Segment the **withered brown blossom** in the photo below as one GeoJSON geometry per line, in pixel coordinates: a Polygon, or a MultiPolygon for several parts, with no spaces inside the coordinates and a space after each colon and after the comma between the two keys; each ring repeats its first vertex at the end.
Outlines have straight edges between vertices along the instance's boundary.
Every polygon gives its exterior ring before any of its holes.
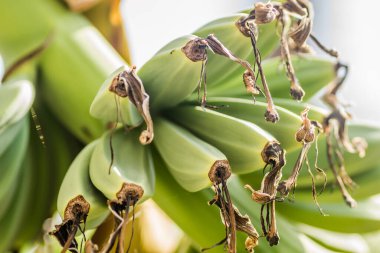
{"type": "Polygon", "coordinates": [[[337,184],[347,205],[354,208],[357,205],[355,200],[351,196],[347,190],[346,187],[353,189],[356,185],[348,174],[345,168],[343,154],[345,150],[351,153],[358,153],[360,157],[364,157],[367,146],[367,142],[363,138],[355,137],[351,140],[350,140],[348,135],[347,120],[351,119],[351,115],[347,112],[345,106],[338,100],[337,93],[341,87],[348,73],[348,66],[341,63],[336,64],[336,79],[332,82],[323,98],[324,100],[332,109],[331,113],[324,118],[323,127],[326,134],[327,156],[329,165],[334,175],[337,184]],[[343,74],[339,74],[339,70],[343,70],[343,74]]]}
{"type": "Polygon", "coordinates": [[[113,92],[118,96],[123,98],[127,97],[130,101],[137,109],[140,114],[143,118],[147,126],[146,130],[142,131],[139,138],[141,144],[145,145],[151,143],[154,137],[153,122],[150,114],[149,103],[149,96],[146,92],[141,79],[137,76],[136,72],[136,68],[134,65],[130,70],[122,72],[115,77],[112,81],[109,87],[109,91],[113,92]]]}
{"type": "Polygon", "coordinates": [[[277,193],[277,187],[282,176],[282,169],[286,163],[285,156],[285,152],[277,141],[273,141],[267,143],[263,150],[261,154],[264,162],[272,166],[271,170],[267,172],[262,181],[261,185],[261,189],[256,191],[249,185],[244,186],[252,192],[252,198],[256,203],[262,204],[261,211],[261,222],[262,228],[264,235],[271,246],[278,244],[280,239],[276,224],[275,205],[276,200],[278,200],[277,193]],[[267,210],[266,219],[263,214],[265,206],[267,210]]]}
{"type": "Polygon", "coordinates": [[[75,238],[77,231],[80,230],[84,236],[85,227],[81,228],[80,224],[85,224],[90,208],[90,204],[86,201],[82,195],[79,195],[74,198],[70,200],[65,209],[64,214],[64,218],[61,224],[55,226],[55,230],[48,234],[52,235],[57,238],[57,239],[63,248],[61,251],[63,253],[68,250],[72,252],[78,252],[78,244],[75,238]]]}
{"type": "MultiPolygon", "coordinates": [[[[300,152],[291,174],[289,178],[279,183],[277,189],[280,194],[285,197],[288,196],[290,191],[296,187],[297,181],[298,176],[305,162],[307,166],[308,171],[311,176],[312,182],[312,194],[314,201],[322,215],[325,215],[320,206],[317,200],[317,194],[314,177],[311,171],[307,155],[309,151],[311,146],[315,141],[319,133],[322,129],[321,124],[315,121],[311,121],[308,117],[308,113],[311,108],[306,108],[301,114],[302,124],[300,128],[296,131],[295,137],[296,141],[302,143],[302,148],[300,152]]],[[[326,175],[322,169],[317,166],[317,161],[318,157],[316,157],[315,169],[320,173],[324,175],[325,179],[325,183],[321,192],[322,192],[325,187],[326,183],[326,175]]],[[[318,148],[317,153],[318,155],[318,148]]]]}
{"type": "Polygon", "coordinates": [[[214,198],[209,203],[209,205],[216,205],[220,210],[222,221],[226,228],[226,236],[221,241],[210,247],[201,250],[205,251],[225,243],[230,253],[236,253],[236,231],[244,232],[248,237],[246,241],[246,247],[249,252],[254,252],[254,248],[258,245],[258,238],[259,236],[252,224],[249,217],[240,213],[236,206],[233,205],[227,186],[227,180],[231,175],[230,165],[227,160],[216,161],[209,172],[209,177],[212,183],[215,194],[214,198]]]}

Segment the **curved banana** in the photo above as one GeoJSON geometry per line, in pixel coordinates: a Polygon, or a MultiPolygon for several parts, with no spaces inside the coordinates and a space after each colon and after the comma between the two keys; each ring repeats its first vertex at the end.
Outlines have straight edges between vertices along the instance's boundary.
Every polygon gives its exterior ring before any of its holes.
{"type": "Polygon", "coordinates": [[[115,224],[114,229],[110,236],[108,243],[102,248],[100,252],[109,252],[118,239],[118,249],[123,253],[125,245],[124,242],[128,220],[129,211],[131,206],[133,207],[133,213],[135,205],[141,203],[153,195],[155,180],[155,176],[153,164],[149,147],[141,145],[136,140],[138,133],[137,128],[127,133],[122,128],[114,132],[109,132],[104,134],[96,146],[91,158],[90,167],[90,177],[92,182],[96,187],[100,191],[108,198],[108,205],[114,217],[115,224]]]}
{"type": "Polygon", "coordinates": [[[156,137],[154,144],[173,176],[180,185],[188,191],[193,192],[201,190],[212,185],[208,175],[213,167],[217,164],[223,162],[227,162],[227,159],[223,153],[216,148],[196,137],[191,133],[179,126],[164,119],[155,120],[156,133],[156,137]]]}
{"type": "Polygon", "coordinates": [[[24,166],[22,165],[26,152],[28,144],[29,132],[28,120],[25,116],[25,118],[21,120],[19,124],[21,125],[16,137],[13,140],[13,141],[3,153],[0,157],[0,167],[1,165],[0,174],[0,203],[1,201],[0,210],[0,219],[5,214],[10,212],[9,205],[16,201],[14,200],[16,190],[19,186],[18,180],[24,172],[24,166]]]}
{"type": "Polygon", "coordinates": [[[90,204],[90,209],[86,219],[86,228],[90,229],[95,228],[103,222],[109,213],[106,203],[106,198],[92,185],[89,174],[89,168],[92,154],[98,142],[99,141],[95,141],[86,146],[78,155],[70,166],[62,182],[57,201],[57,209],[62,218],[65,216],[65,212],[67,205],[71,200],[80,195],[90,204]]]}
{"type": "MultiPolygon", "coordinates": [[[[22,225],[21,223],[22,219],[20,219],[24,212],[29,209],[28,204],[29,197],[29,193],[32,189],[33,181],[37,176],[33,171],[27,158],[21,157],[20,159],[22,163],[21,166],[22,173],[19,173],[18,178],[17,176],[18,181],[13,182],[16,186],[15,192],[12,198],[11,205],[7,208],[7,212],[0,218],[0,226],[2,231],[6,231],[0,238],[0,252],[5,252],[6,250],[10,250],[10,248],[17,235],[17,232],[22,225]]],[[[23,133],[19,135],[26,142],[28,135],[29,131],[28,127],[24,127],[23,133]]]]}
{"type": "Polygon", "coordinates": [[[7,126],[18,121],[28,113],[30,109],[33,102],[35,93],[33,85],[30,81],[26,80],[17,80],[7,84],[0,85],[0,133],[7,126]]]}
{"type": "Polygon", "coordinates": [[[122,186],[127,183],[136,184],[143,188],[144,192],[143,198],[138,200],[142,202],[152,195],[154,190],[154,177],[155,175],[151,155],[148,147],[140,145],[136,140],[138,135],[136,130],[126,133],[123,128],[113,132],[109,132],[103,135],[101,139],[97,144],[91,158],[90,167],[90,175],[92,183],[110,200],[115,199],[122,186]],[[112,136],[112,140],[110,142],[110,136],[112,136]],[[110,145],[112,145],[112,152],[110,146],[110,145]]]}
{"type": "Polygon", "coordinates": [[[138,72],[139,76],[143,82],[147,92],[151,96],[150,103],[151,111],[157,111],[163,108],[171,107],[176,105],[192,94],[198,84],[201,67],[201,62],[192,62],[180,49],[189,41],[197,37],[195,36],[189,35],[181,37],[170,42],[161,49],[146,63],[142,66],[138,72]]]}
{"type": "Polygon", "coordinates": [[[256,158],[260,156],[262,150],[268,141],[275,140],[272,136],[264,130],[253,123],[223,114],[218,112],[207,109],[203,109],[198,106],[183,106],[170,110],[167,114],[173,121],[177,122],[223,152],[229,160],[231,167],[233,173],[241,174],[256,171],[265,166],[264,162],[260,159],[256,158]]]}
{"type": "Polygon", "coordinates": [[[322,217],[313,203],[294,203],[286,205],[279,205],[278,208],[279,213],[291,220],[332,231],[347,233],[366,233],[379,230],[380,224],[380,217],[377,213],[372,211],[378,209],[380,205],[374,197],[363,201],[359,201],[356,208],[348,210],[344,202],[338,203],[321,204],[325,212],[330,215],[322,217]]]}
{"type": "Polygon", "coordinates": [[[266,121],[262,112],[265,111],[266,103],[257,101],[255,102],[245,99],[225,97],[214,97],[207,100],[212,104],[219,107],[218,112],[240,119],[251,122],[264,129],[276,138],[281,144],[281,146],[289,152],[299,148],[299,143],[294,138],[290,138],[289,133],[291,133],[298,129],[301,123],[301,120],[299,116],[284,108],[287,108],[277,106],[276,108],[280,116],[281,120],[275,124],[270,124],[266,121]]]}
{"type": "Polygon", "coordinates": [[[121,66],[125,65],[125,62],[95,28],[83,17],[74,13],[67,12],[62,6],[51,1],[42,8],[40,3],[36,3],[37,8],[42,10],[45,22],[49,23],[53,32],[51,40],[41,57],[40,63],[41,75],[41,83],[40,90],[43,97],[49,107],[64,125],[77,137],[84,141],[89,142],[100,136],[106,127],[102,122],[92,117],[88,112],[93,99],[96,95],[101,85],[104,81],[113,71],[121,66]]]}

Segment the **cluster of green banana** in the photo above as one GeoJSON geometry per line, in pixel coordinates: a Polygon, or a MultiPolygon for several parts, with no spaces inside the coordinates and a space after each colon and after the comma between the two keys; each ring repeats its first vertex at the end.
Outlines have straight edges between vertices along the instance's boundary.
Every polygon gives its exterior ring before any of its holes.
{"type": "MultiPolygon", "coordinates": [[[[154,135],[153,144],[142,146],[139,141],[143,116],[133,96],[120,97],[108,89],[116,76],[131,69],[93,27],[80,15],[69,12],[54,0],[23,1],[34,21],[15,23],[17,27],[30,31],[22,37],[27,42],[25,47],[10,46],[15,35],[1,21],[0,49],[9,54],[4,56],[6,68],[42,42],[51,31],[52,37],[44,50],[36,60],[23,65],[0,86],[0,198],[2,205],[0,211],[0,252],[19,248],[27,242],[35,240],[42,226],[42,220],[51,215],[52,203],[59,189],[56,205],[63,222],[50,232],[55,235],[63,248],[74,251],[81,246],[83,230],[95,231],[111,213],[114,218],[114,229],[104,243],[97,245],[101,252],[127,250],[132,233],[126,233],[126,224],[134,221],[130,209],[151,197],[192,241],[189,252],[198,252],[223,238],[225,232],[218,208],[206,204],[215,195],[209,176],[210,170],[221,161],[228,161],[232,174],[227,183],[233,204],[243,215],[247,214],[260,234],[260,206],[252,201],[244,185],[249,184],[258,190],[263,177],[261,153],[267,142],[277,140],[286,151],[287,164],[282,170],[284,177],[288,176],[302,147],[293,136],[302,123],[299,113],[310,106],[309,119],[320,121],[328,114],[325,110],[303,103],[297,103],[290,98],[288,81],[280,57],[269,57],[280,46],[274,23],[258,26],[257,47],[260,51],[263,69],[280,119],[276,124],[268,123],[263,116],[267,105],[260,97],[255,103],[244,87],[242,76],[244,69],[227,58],[210,52],[207,61],[207,103],[219,109],[213,110],[201,107],[195,93],[203,63],[190,61],[182,51],[188,41],[213,35],[238,58],[253,62],[253,53],[250,41],[234,24],[245,17],[244,12],[212,21],[189,35],[174,40],[165,46],[136,72],[149,95],[150,114],[153,120],[154,135]],[[34,88],[41,100],[35,107],[42,126],[44,147],[27,115],[34,99],[34,88]],[[73,136],[88,144],[68,167],[73,152],[80,147],[73,136]],[[58,118],[71,134],[64,131],[54,118],[58,118]],[[35,66],[40,68],[40,76],[34,77],[35,66]],[[54,115],[49,114],[43,107],[48,107],[54,115]]],[[[293,201],[277,202],[277,227],[281,237],[280,244],[273,248],[261,239],[254,252],[308,252],[313,247],[325,252],[359,252],[356,247],[369,248],[364,237],[355,234],[379,231],[380,218],[375,212],[379,203],[369,197],[378,193],[377,181],[380,176],[380,170],[376,155],[380,147],[380,127],[354,124],[349,127],[351,135],[365,137],[369,143],[366,158],[360,159],[354,154],[345,154],[346,168],[359,187],[352,194],[358,201],[358,208],[349,210],[344,204],[328,169],[324,136],[320,136],[317,144],[318,152],[312,147],[309,153],[310,164],[317,162],[327,173],[327,188],[318,201],[329,217],[320,216],[311,192],[311,179],[306,169],[301,170],[293,201]],[[352,244],[344,244],[340,239],[348,236],[352,244]]],[[[335,62],[312,56],[292,57],[293,65],[305,92],[304,101],[308,100],[335,78],[335,62]]],[[[0,9],[13,14],[12,21],[20,15],[15,1],[8,0],[0,3],[0,9]]],[[[245,250],[246,234],[237,232],[237,253],[245,250]]],[[[325,182],[317,177],[316,186],[321,188],[325,182]]],[[[123,81],[120,88],[128,92],[128,83],[123,81]]],[[[216,247],[211,252],[223,252],[223,247],[216,247]]],[[[91,239],[91,232],[85,238],[91,239]]]]}

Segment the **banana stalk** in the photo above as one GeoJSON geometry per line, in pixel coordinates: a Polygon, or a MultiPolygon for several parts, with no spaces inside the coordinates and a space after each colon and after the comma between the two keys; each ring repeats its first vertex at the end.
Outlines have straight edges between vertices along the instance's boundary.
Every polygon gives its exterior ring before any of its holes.
{"type": "Polygon", "coordinates": [[[207,109],[203,109],[198,106],[181,106],[170,111],[167,115],[174,121],[193,132],[200,137],[223,152],[228,159],[231,165],[232,172],[239,174],[252,172],[264,167],[265,165],[261,159],[255,159],[255,157],[260,157],[261,152],[268,141],[275,140],[271,135],[253,123],[223,114],[218,112],[207,109]],[[198,124],[193,124],[195,119],[198,124]]]}
{"type": "Polygon", "coordinates": [[[208,176],[213,167],[220,163],[227,162],[227,159],[224,154],[214,147],[198,138],[186,130],[164,119],[155,120],[156,132],[156,139],[154,143],[161,156],[162,157],[173,176],[180,185],[188,191],[193,192],[201,190],[212,185],[208,176]]]}

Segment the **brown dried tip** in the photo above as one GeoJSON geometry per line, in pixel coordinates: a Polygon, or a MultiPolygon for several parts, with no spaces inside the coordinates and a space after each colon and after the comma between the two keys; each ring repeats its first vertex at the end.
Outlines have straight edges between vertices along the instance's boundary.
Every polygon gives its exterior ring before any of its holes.
{"type": "Polygon", "coordinates": [[[254,253],[254,248],[258,246],[259,243],[258,238],[247,237],[245,241],[245,249],[250,253],[254,253]]]}
{"type": "Polygon", "coordinates": [[[245,85],[247,92],[252,93],[254,95],[256,95],[260,93],[260,92],[257,86],[256,85],[256,79],[255,77],[250,71],[246,70],[243,74],[243,81],[245,85]]]}
{"type": "Polygon", "coordinates": [[[309,37],[311,33],[312,27],[312,20],[309,18],[303,18],[297,25],[294,29],[289,32],[289,35],[296,45],[296,47],[301,48],[304,46],[306,41],[309,37]]]}
{"type": "Polygon", "coordinates": [[[280,118],[279,119],[279,115],[276,110],[266,110],[265,114],[264,115],[264,116],[267,122],[268,121],[274,123],[278,122],[280,118]]]}
{"type": "Polygon", "coordinates": [[[298,2],[299,1],[293,0],[287,0],[286,2],[282,4],[282,7],[288,11],[292,13],[295,13],[301,16],[306,16],[308,13],[307,9],[301,6],[298,2]]]}
{"type": "Polygon", "coordinates": [[[296,132],[295,137],[297,141],[298,142],[309,143],[314,141],[315,137],[315,125],[311,123],[307,116],[310,109],[308,106],[301,114],[302,124],[298,131],[296,132]]]}
{"type": "Polygon", "coordinates": [[[124,73],[127,71],[123,71],[123,72],[118,74],[112,81],[110,86],[109,87],[109,91],[112,92],[121,97],[127,97],[128,95],[128,90],[127,92],[128,86],[127,81],[125,77],[124,76],[128,73],[124,73]]]}
{"type": "Polygon", "coordinates": [[[263,160],[266,164],[270,164],[273,166],[279,164],[281,159],[285,159],[281,156],[284,151],[280,145],[281,144],[277,141],[276,140],[272,141],[268,141],[261,153],[261,156],[263,160]]]}
{"type": "Polygon", "coordinates": [[[247,37],[250,37],[250,34],[253,33],[257,41],[258,37],[258,28],[256,24],[252,22],[254,20],[250,20],[250,16],[246,15],[247,16],[243,16],[236,21],[235,24],[236,26],[243,35],[247,37]]]}
{"type": "Polygon", "coordinates": [[[116,203],[124,208],[125,208],[127,203],[127,199],[130,198],[130,201],[129,206],[132,206],[136,204],[134,201],[138,202],[137,201],[143,197],[144,191],[142,187],[136,184],[130,183],[123,183],[123,184],[120,190],[116,195],[116,199],[112,202],[116,203]]]}
{"type": "Polygon", "coordinates": [[[259,2],[255,4],[255,8],[254,9],[251,13],[250,15],[255,17],[255,23],[258,24],[264,24],[269,23],[275,20],[279,13],[272,3],[267,3],[265,4],[261,2],[259,2]]]}
{"type": "Polygon", "coordinates": [[[298,101],[302,101],[303,97],[304,97],[305,93],[301,86],[299,84],[297,79],[295,82],[291,81],[290,92],[291,95],[293,99],[298,101]]]}
{"type": "Polygon", "coordinates": [[[48,234],[55,236],[63,248],[62,252],[69,250],[72,252],[77,252],[78,244],[75,239],[75,235],[79,227],[80,223],[85,223],[88,214],[90,209],[90,204],[86,201],[82,195],[79,195],[69,201],[65,209],[63,222],[60,224],[55,226],[55,230],[48,234]]]}
{"type": "Polygon", "coordinates": [[[211,168],[208,174],[210,181],[214,183],[215,184],[219,184],[223,182],[221,181],[226,181],[231,175],[231,171],[229,162],[226,160],[219,160],[215,162],[211,168]]]}
{"type": "Polygon", "coordinates": [[[198,38],[193,39],[188,42],[187,42],[185,46],[181,48],[182,52],[193,62],[204,61],[207,59],[207,51],[208,45],[206,40],[201,38],[196,37],[198,38]]]}
{"type": "Polygon", "coordinates": [[[145,89],[141,80],[137,75],[135,71],[137,67],[133,66],[130,70],[124,71],[119,74],[113,79],[109,88],[109,91],[113,92],[117,95],[121,97],[128,97],[130,101],[137,109],[147,125],[147,129],[142,132],[140,136],[140,143],[144,145],[148,144],[152,142],[154,137],[153,122],[150,114],[149,103],[149,95],[145,91],[145,89]]]}

